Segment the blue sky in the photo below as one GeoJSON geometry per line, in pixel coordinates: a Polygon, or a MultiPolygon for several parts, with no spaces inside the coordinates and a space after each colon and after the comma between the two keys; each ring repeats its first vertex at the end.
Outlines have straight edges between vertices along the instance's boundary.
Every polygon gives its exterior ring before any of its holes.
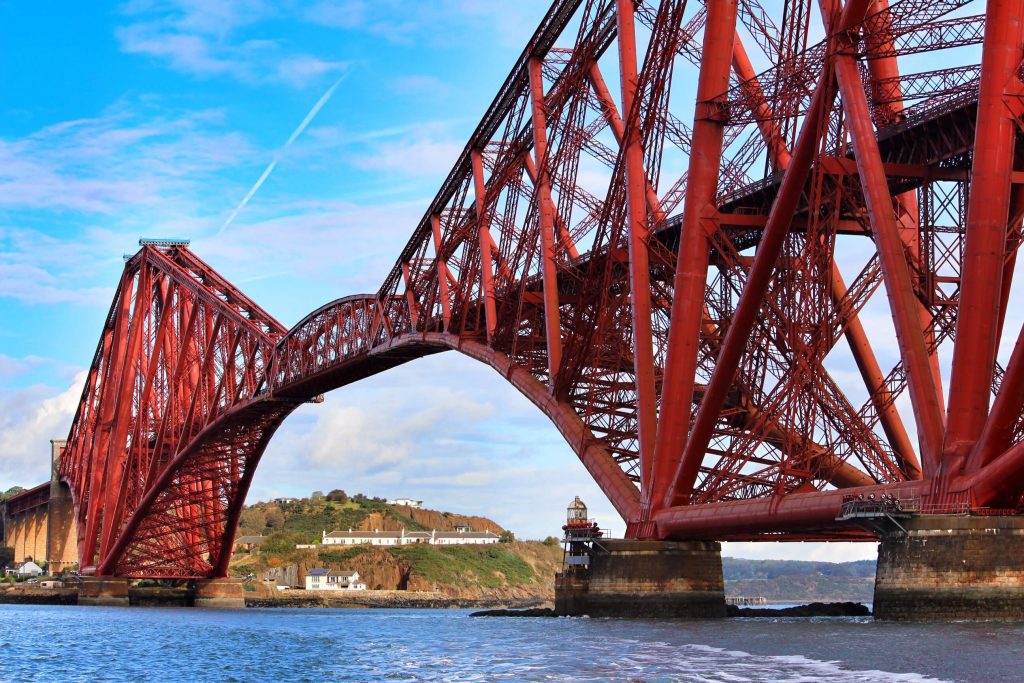
{"type": "MultiPolygon", "coordinates": [[[[0,488],[38,483],[46,476],[48,440],[66,436],[125,255],[136,250],[139,236],[190,237],[195,251],[286,325],[292,325],[313,309],[341,295],[374,292],[545,11],[548,2],[298,0],[134,0],[122,3],[31,3],[0,0],[0,488]],[[273,159],[274,171],[229,226],[224,223],[273,159]],[[338,88],[292,145],[284,144],[333,83],[338,88]]],[[[602,524],[621,534],[622,524],[558,434],[540,413],[490,369],[452,353],[430,357],[329,394],[324,404],[303,407],[279,430],[256,475],[250,500],[339,488],[373,495],[422,497],[430,507],[488,515],[527,538],[557,533],[568,501],[579,493],[602,524]]],[[[873,556],[873,546],[732,544],[730,554],[848,559],[873,556]]],[[[886,327],[883,296],[863,314],[868,327],[886,327]]],[[[857,384],[855,369],[839,362],[834,373],[843,384],[857,384]]],[[[883,364],[896,359],[884,332],[879,337],[883,364]]]]}

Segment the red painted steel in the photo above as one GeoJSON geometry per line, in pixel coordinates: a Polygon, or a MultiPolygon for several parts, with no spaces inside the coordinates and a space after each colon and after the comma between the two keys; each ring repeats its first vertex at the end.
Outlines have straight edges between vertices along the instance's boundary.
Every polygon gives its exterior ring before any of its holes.
{"type": "Polygon", "coordinates": [[[59,469],[74,497],[82,567],[101,576],[224,577],[238,519],[256,467],[276,429],[297,406],[321,394],[426,355],[453,349],[494,368],[548,416],[625,521],[629,536],[671,538],[845,540],[870,537],[836,517],[851,495],[896,495],[926,510],[1017,509],[1024,499],[1024,340],[996,355],[1004,324],[1018,323],[1010,290],[1022,230],[1024,165],[1021,0],[820,0],[826,33],[820,34],[812,0],[693,2],[681,0],[555,0],[377,292],[334,300],[287,330],[183,245],[146,245],[127,263],[97,348],[59,469]],[[928,54],[931,70],[907,73],[904,56],[928,54]],[[981,64],[962,64],[971,47],[983,44],[981,64]],[[944,389],[940,372],[952,349],[953,373],[944,389]],[[619,74],[618,97],[609,90],[602,73],[619,74]],[[904,425],[917,425],[918,450],[904,425]]]}

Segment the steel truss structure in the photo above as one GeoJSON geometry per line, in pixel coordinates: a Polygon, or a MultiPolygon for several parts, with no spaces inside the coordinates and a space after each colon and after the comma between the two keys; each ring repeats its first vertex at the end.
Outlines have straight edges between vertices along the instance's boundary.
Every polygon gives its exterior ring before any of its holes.
{"type": "Polygon", "coordinates": [[[295,407],[324,392],[422,356],[453,348],[493,367],[548,415],[628,524],[629,536],[667,538],[864,538],[836,519],[844,499],[860,493],[908,499],[933,509],[1019,508],[1024,482],[1024,337],[999,349],[1005,322],[1017,324],[1009,298],[1024,212],[1022,37],[1023,0],[775,0],[555,0],[377,293],[334,300],[288,331],[181,244],[147,244],[126,264],[60,465],[76,501],[81,565],[103,576],[224,577],[241,506],[267,440],[295,407]]]}

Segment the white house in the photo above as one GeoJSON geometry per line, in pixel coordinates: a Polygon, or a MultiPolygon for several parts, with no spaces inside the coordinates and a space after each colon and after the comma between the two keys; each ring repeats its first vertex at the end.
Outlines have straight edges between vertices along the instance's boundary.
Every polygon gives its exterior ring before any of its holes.
{"type": "Polygon", "coordinates": [[[366,585],[360,581],[358,571],[344,572],[322,568],[312,568],[306,574],[304,587],[308,590],[366,590],[366,585]]]}
{"type": "Polygon", "coordinates": [[[424,501],[408,498],[398,498],[385,501],[388,505],[405,506],[415,508],[421,508],[424,501]]]}
{"type": "Polygon", "coordinates": [[[18,568],[16,572],[17,576],[22,578],[42,576],[43,572],[41,567],[32,561],[27,561],[18,568]]]}
{"type": "Polygon", "coordinates": [[[475,532],[467,525],[458,525],[455,531],[407,531],[403,529],[399,531],[355,531],[351,529],[344,531],[323,532],[321,545],[353,545],[366,544],[385,547],[418,544],[448,545],[485,544],[499,543],[499,536],[489,531],[475,532]]]}

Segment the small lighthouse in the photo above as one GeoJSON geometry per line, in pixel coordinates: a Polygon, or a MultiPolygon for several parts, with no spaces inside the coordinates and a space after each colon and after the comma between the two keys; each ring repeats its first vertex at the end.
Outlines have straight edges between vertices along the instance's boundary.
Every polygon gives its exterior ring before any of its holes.
{"type": "Polygon", "coordinates": [[[567,526],[574,526],[581,522],[586,522],[588,518],[588,511],[586,505],[577,495],[567,508],[567,526]]]}

